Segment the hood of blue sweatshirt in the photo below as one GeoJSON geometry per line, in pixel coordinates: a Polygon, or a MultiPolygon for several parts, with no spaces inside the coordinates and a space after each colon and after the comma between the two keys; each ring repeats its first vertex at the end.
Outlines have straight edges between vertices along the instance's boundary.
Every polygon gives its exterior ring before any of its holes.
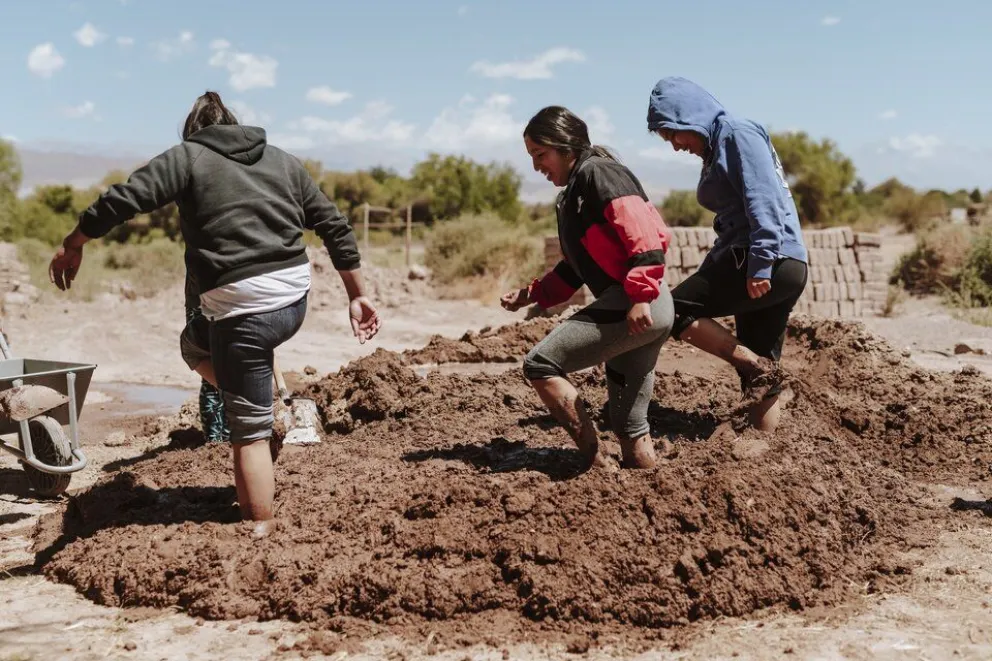
{"type": "Polygon", "coordinates": [[[650,96],[647,116],[648,130],[693,131],[704,138],[707,147],[697,191],[697,202],[715,213],[714,225],[718,238],[707,256],[707,261],[719,259],[726,250],[734,246],[747,247],[747,277],[769,278],[776,259],[786,257],[806,262],[808,255],[803,241],[796,208],[780,161],[767,131],[757,123],[747,119],[733,117],[709,92],[693,82],[681,77],[666,77],[657,82],[650,96]]]}
{"type": "Polygon", "coordinates": [[[654,87],[650,96],[647,117],[648,130],[655,131],[660,129],[679,130],[690,130],[702,135],[709,145],[714,139],[717,120],[726,113],[724,107],[707,91],[695,83],[684,78],[672,76],[661,79],[654,87]]]}

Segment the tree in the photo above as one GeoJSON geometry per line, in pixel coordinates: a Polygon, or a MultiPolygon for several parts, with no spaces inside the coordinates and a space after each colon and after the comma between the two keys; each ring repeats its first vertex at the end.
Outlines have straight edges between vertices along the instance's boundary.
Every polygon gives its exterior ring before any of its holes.
{"type": "Polygon", "coordinates": [[[805,132],[773,133],[772,141],[777,152],[803,222],[820,225],[834,225],[849,222],[857,212],[857,202],[854,192],[856,172],[853,162],[839,151],[834,143],[828,138],[816,143],[805,132]]]}
{"type": "Polygon", "coordinates": [[[465,213],[480,213],[491,210],[505,220],[515,221],[519,219],[521,212],[519,196],[521,177],[511,166],[495,164],[485,166],[474,162],[462,156],[443,156],[433,153],[425,160],[414,166],[411,181],[413,189],[424,193],[429,202],[431,219],[450,219],[465,213]]]}
{"type": "Polygon", "coordinates": [[[0,194],[11,194],[16,196],[20,189],[22,181],[22,169],[19,155],[12,143],[0,139],[0,194]]]}
{"type": "Polygon", "coordinates": [[[698,226],[710,223],[714,217],[713,213],[701,206],[698,202],[695,191],[687,190],[676,190],[669,193],[664,199],[659,212],[668,226],[698,226]]]}
{"type": "Polygon", "coordinates": [[[18,194],[22,181],[22,170],[19,156],[12,143],[0,139],[0,239],[8,241],[14,238],[13,234],[19,211],[18,194]]]}
{"type": "Polygon", "coordinates": [[[983,202],[983,197],[982,193],[980,189],[976,187],[976,188],[972,190],[969,197],[971,202],[978,204],[983,202]]]}

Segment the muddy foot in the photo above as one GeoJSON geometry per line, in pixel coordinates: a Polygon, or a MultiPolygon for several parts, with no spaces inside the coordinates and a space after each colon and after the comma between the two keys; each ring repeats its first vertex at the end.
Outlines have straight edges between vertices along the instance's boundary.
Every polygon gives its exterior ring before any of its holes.
{"type": "Polygon", "coordinates": [[[761,357],[758,361],[757,368],[755,372],[743,378],[743,399],[746,404],[752,404],[762,401],[768,397],[778,393],[783,385],[787,382],[788,376],[779,364],[767,358],[761,357]]]}
{"type": "Polygon", "coordinates": [[[622,466],[626,469],[648,469],[656,466],[657,460],[652,440],[650,435],[645,435],[636,439],[622,439],[621,446],[623,461],[622,466]]]}

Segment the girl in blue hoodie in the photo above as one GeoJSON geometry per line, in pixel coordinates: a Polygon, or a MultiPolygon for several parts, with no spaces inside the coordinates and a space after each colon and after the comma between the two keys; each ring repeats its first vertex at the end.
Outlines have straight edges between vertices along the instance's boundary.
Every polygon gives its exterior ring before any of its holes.
{"type": "MultiPolygon", "coordinates": [[[[678,151],[688,151],[704,161],[696,191],[699,204],[715,213],[713,226],[718,237],[699,270],[672,291],[677,318],[671,335],[727,360],[738,369],[745,392],[754,386],[740,366],[754,362],[754,354],[776,362],[780,361],[788,319],[808,280],[808,252],[804,245],[797,210],[780,161],[766,130],[756,122],[731,116],[713,96],[695,83],[680,77],[662,78],[651,92],[647,117],[648,130],[659,135],[678,151]],[[729,340],[725,330],[712,318],[734,315],[738,337],[729,340]]],[[[750,411],[752,425],[771,431],[778,424],[780,383],[768,387],[750,411]]]]}

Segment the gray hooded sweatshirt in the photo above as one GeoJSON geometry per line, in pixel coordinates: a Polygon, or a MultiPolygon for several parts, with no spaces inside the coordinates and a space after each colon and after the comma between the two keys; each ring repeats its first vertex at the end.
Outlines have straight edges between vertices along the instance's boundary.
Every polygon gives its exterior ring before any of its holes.
{"type": "Polygon", "coordinates": [[[302,239],[304,229],[313,230],[324,243],[337,270],[355,270],[361,265],[353,229],[338,208],[323,194],[297,158],[267,143],[263,128],[239,125],[212,125],[198,131],[135,171],[125,183],[113,185],[79,217],[80,229],[88,237],[97,238],[141,213],[148,213],[173,201],[178,206],[183,237],[186,243],[186,264],[198,293],[250,277],[306,263],[308,259],[302,239]]]}

